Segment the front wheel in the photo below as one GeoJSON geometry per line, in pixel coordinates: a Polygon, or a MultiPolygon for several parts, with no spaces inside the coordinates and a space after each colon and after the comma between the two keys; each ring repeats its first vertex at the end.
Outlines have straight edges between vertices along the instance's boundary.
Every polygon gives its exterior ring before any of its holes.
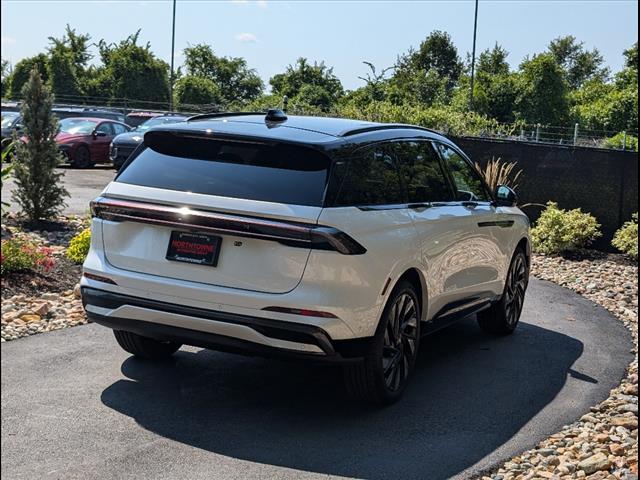
{"type": "Polygon", "coordinates": [[[526,291],[528,284],[528,269],[526,257],[522,250],[517,250],[512,259],[501,299],[489,308],[481,312],[477,315],[479,325],[483,331],[490,333],[501,335],[507,335],[514,332],[518,324],[522,312],[526,291]]]}
{"type": "Polygon", "coordinates": [[[75,168],[82,168],[82,169],[91,167],[93,165],[91,161],[91,155],[89,150],[86,146],[82,145],[77,148],[72,162],[71,161],[71,166],[75,168]]]}
{"type": "Polygon", "coordinates": [[[415,289],[409,282],[401,282],[394,290],[385,308],[379,325],[362,361],[345,366],[344,377],[347,389],[353,397],[380,405],[391,404],[400,398],[414,369],[420,340],[420,307],[415,289]]]}

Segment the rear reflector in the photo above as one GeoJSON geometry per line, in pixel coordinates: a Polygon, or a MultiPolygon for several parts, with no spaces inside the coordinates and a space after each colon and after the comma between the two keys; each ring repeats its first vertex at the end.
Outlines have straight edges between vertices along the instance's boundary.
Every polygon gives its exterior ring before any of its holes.
{"type": "Polygon", "coordinates": [[[327,312],[317,311],[305,309],[301,309],[281,307],[272,306],[261,309],[267,311],[282,313],[313,317],[330,318],[338,318],[334,314],[327,312]]]}
{"type": "Polygon", "coordinates": [[[83,272],[83,276],[88,279],[91,280],[97,281],[114,285],[118,284],[113,280],[107,277],[86,272],[83,272]]]}

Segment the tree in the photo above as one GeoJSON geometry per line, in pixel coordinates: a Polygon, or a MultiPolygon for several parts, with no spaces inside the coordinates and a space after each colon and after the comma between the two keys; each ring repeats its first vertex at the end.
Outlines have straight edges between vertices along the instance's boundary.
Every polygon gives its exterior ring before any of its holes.
{"type": "MultiPolygon", "coordinates": [[[[59,97],[75,97],[83,95],[88,79],[86,69],[92,55],[89,51],[90,34],[78,34],[67,23],[65,33],[61,38],[49,37],[50,46],[48,47],[49,59],[48,69],[50,85],[54,94],[59,97]]],[[[70,98],[66,100],[78,101],[76,99],[70,98]]]]}
{"type": "Polygon", "coordinates": [[[561,68],[550,53],[535,55],[532,59],[526,59],[520,66],[520,71],[517,88],[518,92],[515,104],[518,116],[530,123],[540,123],[550,125],[562,125],[569,118],[568,86],[561,68]]]}
{"type": "Polygon", "coordinates": [[[366,76],[358,76],[358,78],[364,81],[366,85],[355,90],[348,92],[343,99],[345,103],[352,103],[359,108],[365,108],[368,103],[375,102],[385,101],[387,97],[387,91],[389,82],[384,76],[396,67],[387,67],[378,72],[374,64],[370,62],[364,61],[363,63],[368,67],[370,71],[366,73],[366,76]]]}
{"type": "Polygon", "coordinates": [[[55,171],[56,166],[60,163],[61,155],[55,140],[58,129],[58,121],[52,113],[52,97],[48,88],[44,83],[36,67],[34,67],[21,93],[24,100],[20,109],[27,142],[18,141],[14,164],[14,173],[16,188],[12,195],[30,221],[53,218],[65,205],[64,198],[70,196],[62,184],[62,173],[55,171]]]}
{"type": "Polygon", "coordinates": [[[72,97],[65,100],[78,101],[74,97],[78,97],[83,94],[77,74],[76,68],[73,62],[72,56],[66,52],[55,51],[51,55],[48,65],[49,81],[52,92],[55,96],[64,100],[64,97],[72,97]]]}
{"type": "Polygon", "coordinates": [[[605,79],[608,75],[608,69],[602,67],[604,60],[597,48],[590,51],[585,50],[584,46],[584,42],[577,42],[574,36],[570,35],[557,38],[550,42],[548,49],[558,63],[563,69],[570,87],[573,89],[578,88],[587,81],[594,78],[600,78],[605,79]]]}
{"type": "Polygon", "coordinates": [[[447,79],[447,89],[451,89],[457,82],[463,70],[463,65],[457,50],[448,33],[436,30],[431,33],[420,45],[417,51],[410,50],[403,60],[402,57],[399,62],[399,69],[406,68],[410,70],[419,70],[426,74],[429,70],[434,70],[438,76],[447,79]]]}
{"type": "Polygon", "coordinates": [[[256,99],[263,92],[264,84],[254,69],[249,69],[244,58],[224,57],[217,57],[210,46],[205,44],[198,44],[184,49],[186,74],[188,75],[206,78],[213,82],[219,90],[223,103],[244,102],[256,99]]]}
{"type": "Polygon", "coordinates": [[[0,92],[3,99],[8,92],[8,88],[10,80],[12,74],[12,70],[10,64],[8,60],[2,59],[1,62],[1,77],[0,92]]]}
{"type": "Polygon", "coordinates": [[[178,106],[185,105],[207,105],[211,104],[220,105],[222,98],[219,89],[215,83],[207,78],[189,75],[178,79],[174,88],[175,102],[178,106]]]}
{"type": "Polygon", "coordinates": [[[100,95],[120,99],[125,98],[138,100],[138,107],[148,107],[148,101],[161,104],[168,103],[169,85],[169,67],[167,63],[155,57],[150,48],[150,43],[143,47],[137,44],[140,30],[117,44],[107,44],[103,39],[98,43],[98,47],[103,66],[92,72],[93,77],[88,91],[95,91],[100,95]]]}
{"type": "Polygon", "coordinates": [[[86,68],[88,63],[93,57],[89,50],[91,36],[88,34],[78,34],[67,23],[65,33],[62,38],[47,37],[51,44],[48,49],[51,55],[57,52],[64,53],[68,53],[71,57],[74,66],[78,72],[82,72],[86,68]]]}
{"type": "Polygon", "coordinates": [[[326,66],[323,62],[310,64],[307,59],[302,57],[297,60],[295,65],[289,65],[284,73],[274,75],[269,82],[275,95],[286,96],[290,99],[314,106],[326,111],[338,101],[344,93],[343,87],[340,81],[333,73],[333,69],[326,66]]]}
{"type": "MultiPolygon", "coordinates": [[[[501,122],[512,122],[514,118],[514,106],[517,96],[517,74],[511,73],[507,58],[509,53],[502,47],[496,43],[492,49],[487,49],[480,53],[476,67],[476,80],[474,84],[474,96],[473,107],[476,112],[484,114],[501,122]]],[[[454,102],[462,111],[467,105],[469,84],[462,85],[462,80],[454,98],[454,102]]]]}
{"type": "Polygon", "coordinates": [[[40,72],[43,82],[48,82],[48,76],[47,71],[48,59],[45,54],[39,54],[32,57],[28,57],[18,62],[15,66],[9,81],[9,95],[14,98],[17,98],[21,95],[22,89],[27,82],[34,67],[40,72]]]}
{"type": "Polygon", "coordinates": [[[572,114],[579,123],[589,129],[608,130],[613,132],[632,131],[638,131],[638,80],[637,57],[637,43],[624,52],[626,68],[616,74],[613,82],[604,82],[600,79],[596,78],[587,82],[578,90],[572,93],[572,114]]]}
{"type": "Polygon", "coordinates": [[[623,52],[623,54],[625,57],[625,64],[626,68],[634,69],[637,73],[638,67],[638,41],[628,49],[623,52]]]}
{"type": "Polygon", "coordinates": [[[492,49],[487,49],[480,53],[477,63],[476,72],[479,75],[491,75],[495,76],[500,75],[505,75],[509,74],[510,69],[506,59],[509,55],[508,51],[496,43],[492,49]]]}

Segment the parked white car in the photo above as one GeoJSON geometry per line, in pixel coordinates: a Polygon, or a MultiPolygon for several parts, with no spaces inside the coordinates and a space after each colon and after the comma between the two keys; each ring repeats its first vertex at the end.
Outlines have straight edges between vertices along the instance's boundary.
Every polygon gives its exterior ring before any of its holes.
{"type": "Polygon", "coordinates": [[[464,153],[446,137],[420,127],[325,118],[287,116],[278,110],[260,114],[208,114],[151,129],[144,134],[144,144],[92,204],[92,246],[83,267],[82,298],[89,319],[113,329],[117,340],[126,351],[151,360],[172,355],[183,344],[228,351],[343,363],[347,388],[354,395],[383,405],[400,397],[413,371],[421,336],[476,312],[481,329],[498,334],[512,334],[518,323],[528,282],[530,258],[529,220],[516,206],[515,192],[502,185],[492,193],[464,153]]]}

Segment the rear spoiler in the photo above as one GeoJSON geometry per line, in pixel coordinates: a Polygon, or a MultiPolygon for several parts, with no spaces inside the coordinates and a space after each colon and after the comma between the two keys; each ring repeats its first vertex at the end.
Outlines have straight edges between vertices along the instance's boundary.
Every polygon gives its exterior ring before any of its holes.
{"type": "Polygon", "coordinates": [[[333,227],[236,215],[135,201],[98,197],[90,203],[93,217],[111,221],[122,222],[126,221],[158,225],[196,231],[275,241],[287,245],[313,249],[332,250],[345,255],[358,255],[366,253],[366,249],[347,234],[333,227]]]}

